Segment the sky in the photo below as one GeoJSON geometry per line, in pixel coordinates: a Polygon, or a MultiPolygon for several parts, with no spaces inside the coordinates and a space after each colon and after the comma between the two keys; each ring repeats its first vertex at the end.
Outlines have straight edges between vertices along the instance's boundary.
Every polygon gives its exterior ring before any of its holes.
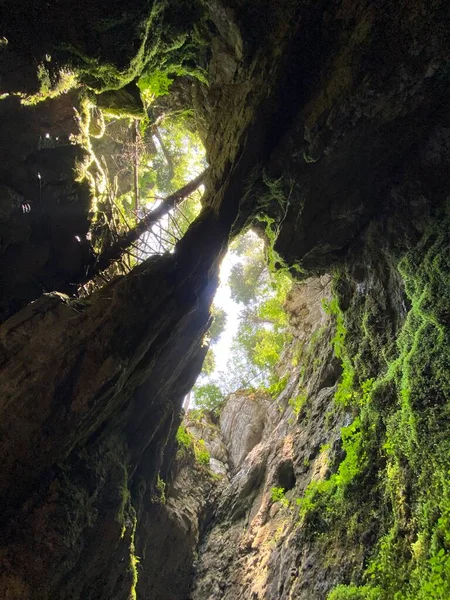
{"type": "Polygon", "coordinates": [[[220,272],[220,283],[214,299],[214,304],[219,307],[225,310],[227,314],[227,320],[225,329],[217,343],[213,346],[216,363],[215,373],[226,370],[226,364],[230,355],[232,340],[237,331],[239,320],[239,314],[240,310],[239,305],[232,300],[228,279],[233,265],[237,263],[239,259],[233,251],[228,251],[221,265],[220,272]]]}

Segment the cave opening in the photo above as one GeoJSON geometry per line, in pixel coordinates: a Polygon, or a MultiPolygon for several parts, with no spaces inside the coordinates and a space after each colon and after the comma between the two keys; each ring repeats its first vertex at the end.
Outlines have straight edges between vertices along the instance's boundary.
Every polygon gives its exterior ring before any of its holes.
{"type": "Polygon", "coordinates": [[[0,50],[0,597],[12,600],[289,600],[445,600],[450,597],[450,440],[449,235],[450,144],[448,3],[440,0],[397,3],[215,0],[138,0],[130,4],[101,0],[35,3],[2,2],[0,50]]]}

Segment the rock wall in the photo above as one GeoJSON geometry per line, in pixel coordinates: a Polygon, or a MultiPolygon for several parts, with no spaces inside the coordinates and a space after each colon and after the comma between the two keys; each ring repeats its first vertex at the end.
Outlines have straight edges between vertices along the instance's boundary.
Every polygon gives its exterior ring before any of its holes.
{"type": "Polygon", "coordinates": [[[291,325],[294,338],[280,365],[280,374],[288,374],[285,387],[277,398],[259,393],[241,392],[230,396],[221,414],[221,430],[229,450],[239,455],[229,482],[218,497],[212,521],[200,547],[191,599],[196,600],[222,598],[262,599],[299,597],[303,598],[322,598],[337,576],[330,568],[322,570],[316,560],[312,549],[301,546],[301,529],[298,525],[298,508],[296,502],[310,482],[325,478],[330,472],[335,455],[339,448],[340,429],[348,418],[347,414],[331,414],[332,400],[341,370],[330,345],[333,323],[321,306],[330,296],[330,282],[325,279],[311,279],[293,289],[288,303],[292,310],[291,325]],[[262,420],[256,438],[255,431],[258,418],[252,420],[253,428],[247,427],[247,415],[253,413],[262,420]],[[233,417],[240,423],[230,431],[229,423],[233,417]],[[304,315],[304,322],[298,320],[299,310],[304,315]]]}
{"type": "MultiPolygon", "coordinates": [[[[0,243],[2,324],[0,355],[0,522],[0,596],[14,600],[144,598],[168,585],[163,567],[155,580],[153,564],[162,551],[149,543],[154,531],[164,548],[172,545],[163,520],[173,527],[173,540],[190,539],[187,555],[173,558],[180,567],[180,588],[185,594],[192,551],[202,528],[201,519],[187,526],[182,507],[164,515],[157,504],[158,475],[169,482],[181,402],[200,370],[218,268],[231,234],[256,220],[279,255],[270,254],[275,266],[286,266],[299,278],[333,272],[335,300],[330,300],[331,327],[317,302],[325,282],[307,283],[306,298],[292,301],[299,329],[298,346],[284,356],[291,377],[268,421],[259,409],[268,400],[237,396],[224,425],[230,445],[230,484],[222,495],[203,543],[192,598],[326,598],[428,599],[449,597],[448,382],[448,253],[449,125],[448,81],[449,67],[448,4],[445,0],[296,2],[137,3],[124,14],[122,3],[8,3],[1,7],[7,42],[1,41],[2,114],[0,243]],[[90,205],[85,186],[77,184],[71,168],[84,157],[78,146],[44,147],[41,134],[68,135],[76,125],[68,114],[77,100],[63,95],[35,107],[21,107],[17,93],[38,94],[37,64],[78,68],[79,86],[96,93],[132,86],[144,67],[155,66],[168,49],[180,49],[180,40],[192,39],[196,24],[207,40],[195,60],[206,69],[210,85],[196,85],[194,103],[211,165],[202,213],[171,255],[154,258],[82,301],[64,296],[89,261],[74,236],[87,233],[90,205]],[[232,441],[238,406],[249,416],[241,429],[242,439],[232,441]],[[286,496],[275,501],[271,488],[285,488],[286,496]],[[314,318],[304,315],[312,301],[314,318]]],[[[192,500],[192,514],[204,511],[202,498],[192,500]]]]}

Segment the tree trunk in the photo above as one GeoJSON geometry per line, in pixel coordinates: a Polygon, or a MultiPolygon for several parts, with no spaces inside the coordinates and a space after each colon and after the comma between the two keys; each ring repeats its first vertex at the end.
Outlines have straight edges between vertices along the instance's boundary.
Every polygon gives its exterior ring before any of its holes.
{"type": "Polygon", "coordinates": [[[168,166],[169,167],[170,179],[173,175],[174,171],[174,167],[172,157],[166,147],[157,126],[155,124],[153,127],[153,134],[158,141],[160,145],[168,166]]]}
{"type": "Polygon", "coordinates": [[[140,236],[165,215],[179,204],[197,189],[201,185],[205,178],[207,169],[193,180],[163,200],[161,204],[146,216],[133,228],[123,235],[112,245],[100,254],[92,268],[88,270],[86,277],[81,283],[85,283],[109,267],[112,262],[121,258],[123,254],[132,244],[138,240],[140,236]]]}
{"type": "Polygon", "coordinates": [[[138,122],[139,121],[135,120],[134,125],[134,130],[133,134],[134,140],[134,185],[135,203],[135,207],[136,215],[138,215],[139,203],[139,147],[138,143],[139,139],[138,122]]]}

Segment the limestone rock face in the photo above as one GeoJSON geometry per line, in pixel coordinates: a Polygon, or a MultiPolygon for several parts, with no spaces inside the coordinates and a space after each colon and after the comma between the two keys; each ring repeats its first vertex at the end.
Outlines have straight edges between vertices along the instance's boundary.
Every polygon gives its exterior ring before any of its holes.
{"type": "Polygon", "coordinates": [[[293,288],[289,302],[293,310],[294,345],[303,352],[302,370],[291,368],[292,356],[285,355],[285,367],[291,373],[285,389],[276,400],[261,395],[256,401],[249,392],[231,395],[224,407],[221,419],[222,434],[232,456],[236,456],[232,476],[219,493],[210,526],[199,550],[191,600],[217,599],[268,600],[275,598],[290,598],[297,581],[302,580],[306,592],[298,597],[320,599],[333,582],[333,570],[314,569],[312,553],[295,543],[301,534],[297,522],[296,498],[300,496],[310,481],[321,480],[328,475],[333,456],[339,446],[339,431],[346,417],[335,415],[326,421],[325,416],[330,407],[340,369],[329,370],[334,361],[329,343],[331,320],[323,311],[322,300],[329,298],[328,279],[311,279],[293,288]],[[299,306],[310,316],[302,322],[298,318],[299,306]],[[274,500],[273,489],[282,489],[283,500],[274,500]],[[260,426],[252,429],[247,425],[249,416],[260,426]],[[320,335],[318,344],[309,345],[315,332],[320,335]],[[304,401],[300,409],[294,400],[304,395],[304,401]]]}
{"type": "MultiPolygon", "coordinates": [[[[4,537],[0,551],[1,571],[0,587],[2,597],[47,598],[57,593],[59,598],[128,598],[135,576],[135,554],[144,565],[148,531],[146,523],[151,517],[158,473],[167,478],[163,458],[164,445],[175,436],[181,400],[195,381],[206,351],[201,344],[209,322],[209,293],[204,297],[200,289],[213,288],[222,244],[217,230],[208,251],[191,248],[187,263],[175,256],[155,257],[135,270],[132,276],[117,279],[82,303],[57,294],[47,295],[9,319],[2,327],[0,355],[1,373],[1,449],[2,463],[0,489],[4,537]],[[26,385],[14,373],[23,372],[26,385]],[[195,317],[186,315],[196,306],[195,317]],[[57,533],[64,522],[64,535],[57,533]]],[[[215,218],[204,226],[211,232],[215,218]]]]}
{"type": "Polygon", "coordinates": [[[238,469],[249,452],[261,441],[266,421],[269,400],[268,396],[261,392],[257,393],[237,392],[229,397],[220,415],[220,427],[222,435],[228,449],[231,463],[234,470],[238,469]]]}
{"type": "Polygon", "coordinates": [[[290,327],[294,329],[296,337],[305,342],[310,339],[314,332],[326,325],[327,317],[323,309],[323,301],[330,299],[331,283],[331,276],[326,275],[316,278],[310,278],[305,281],[306,285],[301,285],[293,286],[286,299],[285,308],[289,316],[290,327]]]}

